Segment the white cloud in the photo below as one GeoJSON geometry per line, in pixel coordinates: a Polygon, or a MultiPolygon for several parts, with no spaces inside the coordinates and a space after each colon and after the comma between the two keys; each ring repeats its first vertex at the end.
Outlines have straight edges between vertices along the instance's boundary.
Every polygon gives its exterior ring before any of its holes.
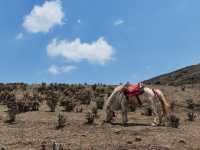
{"type": "Polygon", "coordinates": [[[59,75],[64,73],[68,73],[72,71],[73,70],[77,69],[77,67],[72,65],[62,66],[51,65],[48,70],[49,73],[53,75],[59,75]]]}
{"type": "Polygon", "coordinates": [[[41,32],[46,33],[55,26],[58,25],[62,25],[63,23],[64,14],[62,10],[61,0],[54,0],[52,1],[45,1],[43,5],[41,6],[34,6],[33,10],[31,11],[29,15],[25,16],[23,24],[23,27],[29,32],[33,33],[37,33],[41,32]]]}
{"type": "Polygon", "coordinates": [[[18,33],[16,37],[17,40],[23,39],[24,35],[23,33],[18,33]]]}
{"type": "Polygon", "coordinates": [[[81,43],[80,39],[78,38],[73,41],[69,41],[65,40],[58,41],[57,39],[52,40],[52,41],[47,47],[47,54],[52,57],[63,56],[66,60],[78,62],[79,61],[86,60],[90,62],[91,63],[104,64],[108,61],[111,60],[114,53],[114,48],[102,37],[101,36],[98,40],[91,43],[81,43]]]}
{"type": "Polygon", "coordinates": [[[125,21],[121,19],[119,19],[114,22],[114,26],[118,26],[125,23],[125,21]]]}

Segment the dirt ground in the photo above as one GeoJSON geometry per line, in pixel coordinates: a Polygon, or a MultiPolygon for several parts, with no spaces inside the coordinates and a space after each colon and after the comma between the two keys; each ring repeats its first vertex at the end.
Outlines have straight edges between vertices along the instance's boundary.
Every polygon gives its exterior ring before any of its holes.
{"type": "MultiPolygon", "coordinates": [[[[121,116],[120,112],[117,112],[117,117],[113,124],[102,124],[102,111],[98,111],[99,118],[96,119],[94,125],[86,125],[85,113],[62,112],[66,119],[66,125],[63,129],[56,130],[57,116],[60,111],[60,107],[54,112],[48,112],[48,108],[44,105],[41,106],[40,111],[36,112],[28,112],[17,115],[16,123],[12,124],[4,123],[7,118],[6,108],[2,107],[0,109],[0,145],[4,146],[8,150],[40,150],[43,143],[47,145],[49,149],[52,149],[52,144],[55,140],[57,144],[62,144],[66,149],[81,150],[125,150],[129,149],[134,150],[194,150],[200,150],[200,118],[198,118],[193,122],[187,120],[187,108],[177,106],[176,111],[177,116],[180,117],[180,124],[179,128],[163,127],[165,126],[154,127],[150,126],[152,121],[152,117],[141,115],[142,110],[138,108],[135,112],[129,112],[128,117],[129,118],[128,127],[123,127],[121,124],[121,116]]],[[[159,88],[164,92],[168,99],[174,100],[179,105],[186,106],[185,100],[186,100],[192,97],[197,104],[200,97],[199,89],[187,89],[183,92],[180,87],[176,87],[160,86],[159,88]]]]}

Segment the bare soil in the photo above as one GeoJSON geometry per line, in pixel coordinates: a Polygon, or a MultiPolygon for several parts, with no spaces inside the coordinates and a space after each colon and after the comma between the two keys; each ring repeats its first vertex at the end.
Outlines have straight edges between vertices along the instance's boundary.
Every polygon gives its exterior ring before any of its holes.
{"type": "MultiPolygon", "coordinates": [[[[60,130],[56,129],[57,121],[57,116],[61,109],[62,108],[57,108],[56,112],[49,112],[47,107],[44,103],[38,112],[28,112],[17,115],[16,123],[12,124],[4,123],[7,118],[6,108],[2,107],[0,109],[0,144],[9,150],[40,150],[42,144],[47,145],[48,149],[52,149],[52,143],[55,142],[61,144],[67,149],[80,150],[95,150],[93,149],[102,150],[125,150],[129,149],[134,150],[154,150],[152,149],[161,150],[196,150],[200,149],[200,120],[198,118],[193,122],[187,120],[187,112],[189,111],[186,107],[186,99],[192,98],[198,105],[200,98],[200,94],[198,89],[186,89],[182,91],[181,87],[159,86],[153,86],[161,89],[165,94],[168,99],[173,100],[177,102],[176,113],[179,118],[180,116],[180,124],[179,128],[165,127],[164,126],[154,127],[150,125],[152,121],[152,117],[141,115],[142,109],[138,108],[135,112],[129,112],[128,117],[129,118],[128,127],[123,127],[121,124],[121,116],[120,112],[117,112],[117,117],[113,124],[102,124],[103,111],[98,112],[98,117],[93,125],[86,124],[85,113],[88,110],[85,108],[83,113],[66,112],[62,112],[66,119],[66,126],[60,130]]],[[[198,108],[196,108],[197,114],[198,112],[198,108]]]]}

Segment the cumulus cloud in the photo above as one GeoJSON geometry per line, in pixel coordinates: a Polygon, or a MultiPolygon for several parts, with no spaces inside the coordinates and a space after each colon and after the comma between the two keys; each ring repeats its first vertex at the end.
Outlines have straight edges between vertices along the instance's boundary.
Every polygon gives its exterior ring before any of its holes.
{"type": "Polygon", "coordinates": [[[72,71],[73,70],[77,69],[77,67],[72,65],[61,66],[51,65],[48,70],[49,73],[53,75],[59,75],[64,73],[68,73],[72,71]]]}
{"type": "Polygon", "coordinates": [[[41,32],[46,33],[55,26],[58,25],[62,25],[63,23],[64,13],[62,10],[62,5],[60,0],[55,0],[51,1],[45,1],[43,5],[41,6],[34,6],[34,7],[30,13],[24,18],[23,27],[29,32],[33,33],[37,33],[41,32]]]}
{"type": "Polygon", "coordinates": [[[23,33],[18,33],[16,37],[17,40],[23,39],[24,35],[23,33]]]}
{"type": "Polygon", "coordinates": [[[120,19],[119,19],[114,22],[114,26],[118,26],[122,24],[124,24],[124,20],[120,19]]]}
{"type": "Polygon", "coordinates": [[[58,41],[57,39],[52,40],[47,47],[47,54],[52,57],[56,57],[60,56],[66,59],[66,60],[78,62],[79,61],[86,60],[91,63],[101,64],[102,65],[106,63],[107,61],[111,60],[114,53],[114,48],[102,37],[101,36],[98,40],[91,43],[82,43],[79,38],[78,38],[73,41],[62,40],[58,41]]]}

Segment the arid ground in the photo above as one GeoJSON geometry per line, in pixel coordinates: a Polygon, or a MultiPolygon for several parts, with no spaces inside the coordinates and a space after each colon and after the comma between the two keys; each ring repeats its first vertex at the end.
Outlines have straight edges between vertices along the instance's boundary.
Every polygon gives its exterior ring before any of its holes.
{"type": "MultiPolygon", "coordinates": [[[[200,149],[200,118],[197,117],[195,121],[188,121],[187,116],[187,112],[191,110],[186,108],[186,100],[192,98],[197,105],[200,99],[199,89],[193,88],[187,88],[183,91],[181,87],[163,86],[153,86],[161,89],[165,94],[167,98],[176,102],[176,106],[175,111],[178,117],[180,117],[180,126],[177,128],[167,127],[163,126],[155,127],[150,126],[152,119],[152,117],[141,115],[142,108],[138,108],[135,112],[129,112],[128,116],[129,118],[128,127],[123,127],[121,124],[121,116],[120,112],[117,112],[117,117],[113,124],[102,124],[102,117],[103,115],[102,110],[99,110],[98,117],[93,125],[86,124],[85,113],[87,110],[86,105],[82,113],[66,112],[62,111],[62,113],[66,119],[66,126],[61,129],[56,129],[57,117],[62,108],[57,108],[55,112],[49,112],[48,107],[44,104],[40,107],[40,111],[23,113],[18,115],[15,123],[11,124],[5,123],[6,117],[7,119],[6,107],[2,106],[0,114],[0,144],[7,149],[12,150],[40,150],[42,144],[47,145],[47,149],[51,149],[54,141],[59,144],[61,144],[66,149],[78,149],[82,150],[105,149],[113,150],[118,149],[122,150],[130,149],[143,150],[149,149],[168,150],[195,150],[200,149]]],[[[198,113],[198,107],[195,111],[198,113]]]]}

